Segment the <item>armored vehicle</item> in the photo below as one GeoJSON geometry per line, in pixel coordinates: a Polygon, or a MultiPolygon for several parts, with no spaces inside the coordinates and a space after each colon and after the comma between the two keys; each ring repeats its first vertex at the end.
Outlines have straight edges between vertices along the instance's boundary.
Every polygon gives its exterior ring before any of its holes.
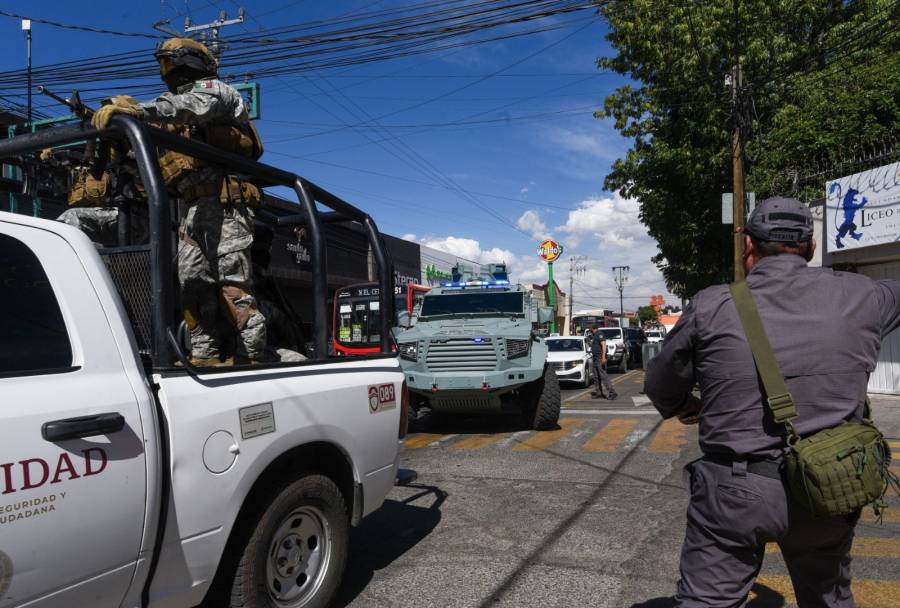
{"type": "Polygon", "coordinates": [[[505,263],[483,266],[479,274],[461,264],[453,269],[452,280],[434,288],[426,294],[413,317],[404,319],[394,333],[402,365],[411,393],[411,408],[429,407],[434,412],[455,413],[499,412],[509,409],[518,410],[529,427],[540,430],[555,427],[560,413],[561,399],[557,377],[547,363],[547,347],[533,332],[533,322],[543,322],[550,313],[549,309],[537,309],[523,286],[510,284],[505,263]]]}

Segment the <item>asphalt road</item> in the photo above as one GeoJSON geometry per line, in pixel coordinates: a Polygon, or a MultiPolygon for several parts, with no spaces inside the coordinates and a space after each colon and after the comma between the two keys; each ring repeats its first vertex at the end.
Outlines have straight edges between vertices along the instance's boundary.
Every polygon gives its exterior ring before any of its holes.
{"type": "MultiPolygon", "coordinates": [[[[413,486],[394,489],[383,507],[353,531],[349,564],[338,607],[481,607],[494,606],[662,608],[672,605],[687,498],[681,468],[697,456],[696,428],[662,420],[640,393],[642,371],[612,375],[620,397],[613,402],[590,399],[589,391],[567,389],[559,430],[538,433],[520,429],[512,418],[477,418],[451,421],[407,437],[402,466],[417,470],[419,478],[413,486]]],[[[884,525],[876,525],[869,510],[858,528],[854,551],[854,590],[859,608],[897,608],[900,604],[900,497],[894,495],[884,525]]],[[[793,606],[792,589],[776,547],[771,548],[749,605],[757,608],[793,606]]],[[[875,402],[876,419],[900,452],[900,400],[875,402]]]]}

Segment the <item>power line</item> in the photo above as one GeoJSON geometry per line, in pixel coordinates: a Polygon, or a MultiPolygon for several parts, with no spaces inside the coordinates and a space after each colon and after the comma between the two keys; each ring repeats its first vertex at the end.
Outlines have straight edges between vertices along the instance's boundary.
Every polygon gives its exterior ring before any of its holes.
{"type": "MultiPolygon", "coordinates": [[[[234,47],[221,66],[223,75],[230,69],[242,74],[254,69],[254,78],[263,78],[309,70],[351,66],[499,40],[567,27],[569,22],[544,21],[546,17],[589,9],[594,5],[586,0],[529,0],[511,1],[484,0],[475,3],[453,2],[449,10],[445,2],[429,2],[412,5],[413,12],[403,17],[378,21],[365,21],[378,13],[370,13],[350,18],[355,24],[343,28],[309,31],[342,23],[341,19],[281,28],[274,32],[310,31],[301,38],[266,42],[247,37],[231,39],[227,43],[234,47]],[[472,39],[470,35],[511,25],[520,25],[519,29],[505,30],[486,37],[472,39]]],[[[76,85],[83,82],[105,82],[153,77],[157,68],[146,50],[141,52],[143,60],[137,56],[82,59],[39,67],[35,72],[36,78],[53,87],[76,85]]],[[[24,86],[24,76],[21,70],[0,73],[0,83],[9,86],[24,86]]]]}
{"type": "Polygon", "coordinates": [[[160,39],[159,35],[146,34],[137,32],[125,32],[100,28],[63,23],[46,19],[26,16],[6,11],[0,10],[0,15],[18,19],[29,19],[34,22],[65,29],[128,37],[136,37],[154,39],[160,39]]]}

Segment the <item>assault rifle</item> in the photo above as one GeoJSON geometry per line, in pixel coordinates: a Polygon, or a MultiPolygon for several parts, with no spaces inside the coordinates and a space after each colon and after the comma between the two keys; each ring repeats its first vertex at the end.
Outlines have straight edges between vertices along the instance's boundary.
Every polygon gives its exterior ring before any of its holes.
{"type": "Polygon", "coordinates": [[[73,114],[79,118],[88,119],[92,117],[95,111],[91,108],[83,103],[80,98],[79,92],[75,89],[69,98],[64,98],[57,95],[44,86],[38,84],[37,89],[38,93],[45,95],[58,102],[70,108],[73,114]]]}
{"type": "MultiPolygon", "coordinates": [[[[110,153],[110,145],[106,142],[102,142],[98,149],[96,140],[90,138],[86,143],[82,162],[89,163],[91,174],[95,179],[99,179],[109,163],[110,153]]],[[[83,120],[89,120],[96,111],[83,103],[77,90],[74,90],[69,98],[64,98],[54,93],[43,85],[37,85],[37,91],[68,107],[75,116],[83,120]]]]}

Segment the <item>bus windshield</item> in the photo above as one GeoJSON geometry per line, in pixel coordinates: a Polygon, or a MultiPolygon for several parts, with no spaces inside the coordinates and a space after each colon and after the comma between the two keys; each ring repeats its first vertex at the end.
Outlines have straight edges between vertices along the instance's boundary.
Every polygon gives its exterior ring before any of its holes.
{"type": "Polygon", "coordinates": [[[489,291],[483,291],[463,292],[454,294],[426,295],[423,300],[420,316],[425,317],[439,315],[472,314],[486,313],[501,314],[523,314],[523,292],[489,291]]]}
{"type": "Polygon", "coordinates": [[[377,344],[380,340],[380,302],[366,299],[348,299],[338,303],[337,326],[337,338],[341,343],[352,345],[377,344]]]}

